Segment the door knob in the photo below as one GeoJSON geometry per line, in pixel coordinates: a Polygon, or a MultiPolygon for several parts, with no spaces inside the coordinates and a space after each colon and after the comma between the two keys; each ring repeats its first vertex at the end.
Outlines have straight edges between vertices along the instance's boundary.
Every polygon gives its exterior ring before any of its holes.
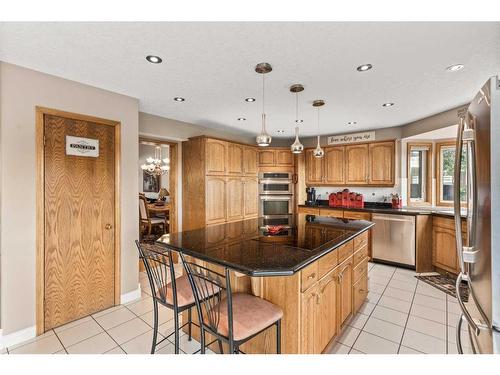
{"type": "Polygon", "coordinates": [[[112,225],[108,223],[108,224],[105,225],[105,229],[108,230],[110,230],[112,227],[112,225]]]}

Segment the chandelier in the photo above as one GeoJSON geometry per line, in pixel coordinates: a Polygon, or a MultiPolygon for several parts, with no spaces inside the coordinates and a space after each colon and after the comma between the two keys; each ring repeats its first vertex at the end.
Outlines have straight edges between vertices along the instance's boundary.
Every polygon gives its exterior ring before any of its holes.
{"type": "Polygon", "coordinates": [[[151,175],[159,176],[163,174],[170,169],[170,162],[169,158],[162,159],[161,150],[161,146],[155,146],[155,154],[154,158],[149,156],[146,160],[147,164],[142,164],[141,169],[151,175]]]}

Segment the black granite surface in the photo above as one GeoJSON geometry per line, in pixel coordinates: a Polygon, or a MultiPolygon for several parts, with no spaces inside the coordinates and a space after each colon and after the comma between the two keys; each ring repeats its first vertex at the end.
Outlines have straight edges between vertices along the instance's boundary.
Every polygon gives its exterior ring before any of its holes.
{"type": "Polygon", "coordinates": [[[290,216],[290,227],[282,233],[273,236],[266,232],[263,218],[251,219],[211,226],[201,229],[180,232],[162,236],[158,240],[156,244],[202,260],[217,264],[251,276],[284,276],[293,274],[367,230],[375,224],[361,220],[350,220],[330,218],[311,215],[298,214],[290,216]]]}

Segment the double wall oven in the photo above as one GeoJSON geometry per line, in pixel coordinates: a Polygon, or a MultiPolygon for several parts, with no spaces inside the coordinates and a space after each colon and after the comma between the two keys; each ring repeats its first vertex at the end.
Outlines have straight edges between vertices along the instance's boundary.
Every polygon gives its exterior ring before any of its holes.
{"type": "Polygon", "coordinates": [[[283,216],[292,214],[294,205],[293,198],[293,174],[285,172],[261,172],[259,175],[259,215],[266,218],[268,217],[275,218],[279,216],[283,216]]]}

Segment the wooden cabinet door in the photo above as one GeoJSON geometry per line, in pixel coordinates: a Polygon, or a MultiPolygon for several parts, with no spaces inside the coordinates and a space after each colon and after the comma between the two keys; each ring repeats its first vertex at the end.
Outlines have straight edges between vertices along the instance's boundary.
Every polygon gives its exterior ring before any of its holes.
{"type": "MultiPolygon", "coordinates": [[[[243,219],[244,213],[244,198],[243,179],[238,177],[227,177],[226,196],[226,201],[227,213],[226,217],[227,221],[238,220],[243,219]]],[[[223,196],[218,199],[222,200],[223,196]]]]}
{"type": "Polygon", "coordinates": [[[367,275],[366,273],[360,277],[358,281],[357,280],[353,286],[353,314],[357,313],[363,304],[368,294],[368,282],[367,275]]]}
{"type": "Polygon", "coordinates": [[[206,161],[205,159],[206,166],[206,173],[214,175],[225,175],[227,170],[227,142],[213,139],[206,139],[206,161]]]}
{"type": "Polygon", "coordinates": [[[247,177],[243,179],[244,187],[244,218],[257,217],[258,215],[258,179],[255,177],[247,177]]]}
{"type": "Polygon", "coordinates": [[[243,173],[244,146],[238,144],[232,143],[228,143],[227,170],[227,175],[242,175],[243,173]]]}
{"type": "Polygon", "coordinates": [[[273,150],[260,150],[259,153],[259,166],[274,166],[275,164],[275,151],[273,150]]]}
{"type": "Polygon", "coordinates": [[[386,185],[394,185],[395,181],[394,175],[395,173],[395,144],[392,140],[391,142],[369,143],[369,184],[386,185]]]}
{"type": "Polygon", "coordinates": [[[346,169],[345,180],[346,185],[355,185],[366,184],[368,183],[369,153],[369,148],[368,144],[362,144],[360,145],[345,146],[346,169]]]}
{"type": "Polygon", "coordinates": [[[244,149],[243,160],[243,173],[246,175],[257,176],[258,172],[258,152],[256,148],[252,147],[245,147],[244,149]]]}
{"type": "Polygon", "coordinates": [[[335,271],[332,271],[324,277],[319,283],[319,304],[318,306],[319,310],[318,314],[319,318],[318,331],[318,336],[316,340],[317,348],[316,353],[321,353],[328,344],[337,334],[337,277],[335,271]]]}
{"type": "Polygon", "coordinates": [[[211,224],[222,223],[226,221],[226,178],[217,176],[206,176],[206,223],[207,225],[211,224]]]}
{"type": "Polygon", "coordinates": [[[344,172],[345,167],[344,166],[344,147],[325,147],[324,166],[324,182],[328,184],[337,185],[343,185],[345,181],[344,172]]]}
{"type": "Polygon", "coordinates": [[[318,346],[317,341],[320,318],[319,314],[320,310],[318,307],[318,283],[301,294],[301,354],[317,354],[317,350],[318,346]]]}
{"type": "Polygon", "coordinates": [[[456,243],[455,230],[447,227],[433,225],[433,244],[432,248],[433,254],[433,265],[454,273],[458,273],[459,270],[456,249],[456,243]]]}
{"type": "Polygon", "coordinates": [[[339,266],[337,271],[339,300],[338,309],[338,320],[341,327],[352,314],[352,256],[348,259],[339,266]]]}
{"type": "Polygon", "coordinates": [[[323,163],[324,158],[316,158],[313,153],[313,150],[307,149],[305,155],[305,164],[306,184],[314,184],[323,182],[323,173],[324,161],[323,163]]]}
{"type": "Polygon", "coordinates": [[[275,150],[275,154],[276,164],[278,166],[292,166],[294,165],[294,161],[292,152],[289,150],[275,150]]]}

